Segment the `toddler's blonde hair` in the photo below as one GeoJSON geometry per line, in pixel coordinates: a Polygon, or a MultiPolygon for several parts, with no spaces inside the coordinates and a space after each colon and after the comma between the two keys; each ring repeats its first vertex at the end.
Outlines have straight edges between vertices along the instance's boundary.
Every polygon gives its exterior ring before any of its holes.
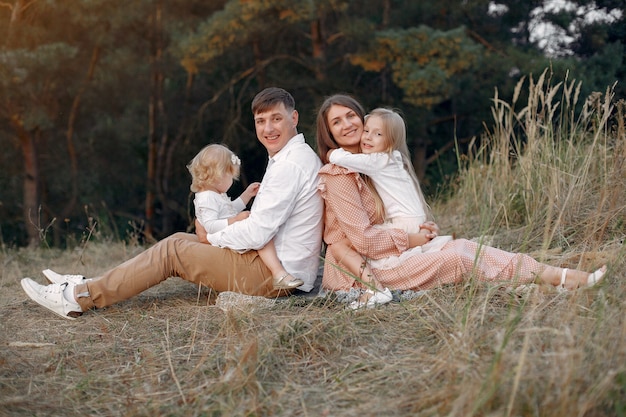
{"type": "Polygon", "coordinates": [[[211,144],[204,147],[190,162],[187,167],[192,177],[192,182],[190,188],[192,192],[198,192],[206,190],[224,175],[228,173],[232,174],[235,180],[239,178],[240,170],[240,160],[234,153],[225,146],[220,144],[211,144]]]}

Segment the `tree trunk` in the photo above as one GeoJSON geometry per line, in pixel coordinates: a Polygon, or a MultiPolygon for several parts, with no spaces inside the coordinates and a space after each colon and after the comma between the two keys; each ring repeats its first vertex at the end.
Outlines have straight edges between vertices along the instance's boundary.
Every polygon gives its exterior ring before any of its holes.
{"type": "Polygon", "coordinates": [[[91,82],[100,53],[100,48],[96,46],[93,51],[88,70],[86,76],[74,98],[68,119],[68,124],[66,132],[66,141],[71,170],[70,175],[71,191],[71,195],[67,200],[67,202],[61,211],[60,218],[64,219],[70,216],[75,206],[78,199],[78,159],[76,149],[73,140],[76,120],[82,97],[89,83],[91,82]]]}
{"type": "MultiPolygon", "coordinates": [[[[185,100],[183,104],[183,119],[174,140],[168,145],[165,157],[162,184],[164,194],[167,195],[169,191],[169,180],[171,176],[174,161],[175,151],[177,147],[184,139],[187,135],[191,121],[190,115],[191,101],[190,103],[192,89],[195,77],[193,73],[187,71],[187,80],[185,90],[185,100]]],[[[168,198],[167,204],[169,212],[178,211],[182,211],[181,204],[176,201],[170,201],[168,198]]],[[[188,208],[185,209],[191,227],[193,224],[193,219],[190,218],[188,208]]],[[[164,232],[169,235],[174,231],[164,227],[164,232]]]]}
{"type": "Polygon", "coordinates": [[[429,143],[426,126],[427,126],[426,119],[422,118],[418,124],[416,137],[412,151],[412,161],[415,172],[419,182],[422,184],[425,180],[426,169],[428,164],[427,157],[427,150],[429,143]]]}
{"type": "Polygon", "coordinates": [[[324,81],[326,77],[323,67],[325,60],[324,42],[322,30],[322,16],[318,16],[318,19],[311,21],[311,27],[312,55],[315,68],[314,69],[315,77],[316,81],[324,81]]]}
{"type": "Polygon", "coordinates": [[[25,130],[20,115],[14,114],[11,118],[11,123],[15,131],[19,141],[22,152],[24,164],[23,193],[23,213],[25,228],[28,238],[28,247],[35,247],[39,245],[40,241],[40,230],[42,230],[39,217],[39,175],[36,140],[32,133],[25,130]]]}
{"type": "Polygon", "coordinates": [[[168,203],[168,197],[166,163],[166,155],[169,144],[169,139],[167,117],[164,102],[164,86],[163,59],[163,15],[162,0],[158,0],[156,6],[156,17],[154,27],[155,35],[155,61],[157,69],[156,79],[157,99],[156,105],[158,125],[160,129],[160,139],[157,151],[156,162],[155,182],[157,199],[160,203],[161,207],[161,218],[160,234],[165,235],[169,235],[173,229],[172,220],[172,211],[168,203]]]}
{"type": "MultiPolygon", "coordinates": [[[[24,166],[23,189],[23,215],[25,228],[27,235],[29,247],[34,247],[39,245],[40,241],[40,234],[41,226],[39,216],[40,197],[39,190],[39,171],[38,167],[36,138],[31,133],[24,128],[22,116],[16,112],[10,115],[10,123],[19,142],[23,157],[24,166]]],[[[7,28],[5,44],[9,47],[13,44],[14,30],[15,26],[20,23],[23,11],[30,5],[22,0],[16,0],[13,5],[9,5],[11,12],[10,20],[7,28]]]]}
{"type": "Polygon", "coordinates": [[[158,135],[159,118],[158,109],[159,103],[162,99],[162,86],[163,78],[162,71],[160,67],[162,50],[160,38],[161,10],[162,5],[161,1],[157,1],[155,7],[154,13],[151,17],[152,34],[151,39],[152,46],[150,55],[150,59],[152,71],[151,80],[151,91],[149,105],[148,138],[147,173],[147,187],[145,203],[145,214],[146,222],[144,230],[144,237],[148,242],[152,242],[156,240],[154,236],[155,208],[157,185],[158,135]]]}
{"type": "Polygon", "coordinates": [[[5,45],[10,45],[12,44],[14,29],[15,25],[21,20],[22,13],[27,6],[28,8],[28,4],[24,5],[24,0],[16,0],[13,5],[8,5],[11,10],[11,15],[9,23],[7,29],[5,45]]]}
{"type": "Polygon", "coordinates": [[[413,149],[413,156],[412,161],[415,172],[418,179],[422,184],[425,179],[425,175],[428,162],[426,157],[427,153],[427,146],[423,141],[419,140],[416,144],[413,149]]]}
{"type": "MultiPolygon", "coordinates": [[[[155,190],[156,152],[157,141],[156,136],[156,100],[155,93],[153,90],[150,96],[149,107],[148,134],[147,174],[146,186],[145,209],[145,219],[144,236],[149,241],[154,241],[153,231],[155,190]]],[[[152,87],[154,87],[154,78],[152,81],[152,87]]]]}

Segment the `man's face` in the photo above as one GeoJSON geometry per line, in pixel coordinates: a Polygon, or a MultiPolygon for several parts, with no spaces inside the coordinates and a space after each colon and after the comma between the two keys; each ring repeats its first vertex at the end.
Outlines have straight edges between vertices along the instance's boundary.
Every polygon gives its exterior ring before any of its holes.
{"type": "Polygon", "coordinates": [[[288,111],[282,102],[267,111],[255,113],[254,118],[257,138],[267,150],[270,157],[272,157],[282,149],[297,132],[298,114],[296,110],[288,111]]]}

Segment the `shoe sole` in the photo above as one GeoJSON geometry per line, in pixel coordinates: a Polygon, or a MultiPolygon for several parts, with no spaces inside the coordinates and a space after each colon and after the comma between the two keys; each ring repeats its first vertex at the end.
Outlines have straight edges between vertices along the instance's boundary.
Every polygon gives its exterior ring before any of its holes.
{"type": "Polygon", "coordinates": [[[46,306],[39,303],[36,299],[39,295],[33,288],[28,285],[24,279],[20,281],[20,283],[23,289],[28,296],[33,301],[38,305],[50,311],[59,316],[69,320],[74,320],[77,318],[66,315],[63,315],[56,311],[46,306]]]}
{"type": "Polygon", "coordinates": [[[284,284],[274,285],[274,289],[279,289],[286,290],[298,288],[298,287],[303,285],[305,283],[304,282],[300,280],[301,281],[293,281],[287,284],[284,284]]]}

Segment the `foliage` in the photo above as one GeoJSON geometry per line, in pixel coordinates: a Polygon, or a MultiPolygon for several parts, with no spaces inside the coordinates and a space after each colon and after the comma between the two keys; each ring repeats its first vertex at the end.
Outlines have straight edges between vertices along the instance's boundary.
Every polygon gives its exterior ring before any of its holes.
{"type": "MultiPolygon", "coordinates": [[[[300,129],[313,145],[315,110],[325,96],[340,91],[354,94],[367,109],[382,105],[401,108],[409,127],[409,144],[426,190],[432,194],[457,170],[454,141],[462,148],[474,137],[480,137],[484,121],[490,118],[489,100],[497,87],[501,99],[509,100],[519,79],[552,68],[556,77],[569,76],[584,81],[581,96],[602,91],[624,77],[624,18],[582,27],[572,56],[549,59],[530,40],[532,12],[542,1],[523,2],[503,0],[507,12],[491,13],[491,1],[460,2],[453,0],[402,2],[391,0],[261,0],[225,0],[206,2],[147,0],[132,2],[89,0],[66,2],[53,0],[13,1],[0,5],[0,99],[0,145],[3,149],[0,177],[0,229],[3,241],[13,245],[37,244],[63,246],[85,231],[85,211],[106,212],[107,224],[121,236],[149,220],[155,238],[189,227],[189,177],[183,166],[206,142],[225,142],[243,159],[242,183],[233,188],[233,195],[250,182],[260,180],[267,157],[256,141],[249,111],[250,99],[264,86],[279,85],[294,93],[300,113],[300,129]]],[[[606,11],[623,8],[621,3],[610,0],[595,3],[606,11]]],[[[625,97],[622,84],[613,87],[617,98],[625,97]]]]}
{"type": "Polygon", "coordinates": [[[459,91],[455,81],[458,75],[471,70],[478,63],[481,50],[479,46],[466,36],[464,27],[442,32],[423,25],[416,28],[383,31],[376,34],[375,45],[365,53],[351,56],[351,64],[359,65],[369,71],[380,72],[387,66],[391,67],[392,80],[403,92],[405,102],[416,106],[430,108],[449,99],[459,91]]]}
{"type": "Polygon", "coordinates": [[[511,287],[472,280],[423,292],[396,293],[395,301],[376,309],[355,312],[345,308],[341,294],[277,299],[235,297],[230,304],[221,302],[229,293],[218,294],[173,277],[131,299],[103,309],[88,312],[75,321],[58,318],[29,300],[17,284],[24,275],[42,281],[40,270],[47,268],[94,277],[145,250],[136,233],[129,244],[108,238],[99,228],[107,220],[96,216],[89,220],[88,233],[71,251],[54,248],[1,248],[0,335],[0,415],[166,415],[189,416],[223,415],[294,416],[316,415],[479,416],[531,415],[545,417],[624,415],[626,411],[626,318],[624,314],[626,251],[623,241],[626,234],[626,109],[611,88],[583,99],[581,82],[543,71],[538,77],[526,77],[517,84],[510,102],[496,94],[492,101],[492,121],[486,127],[482,141],[469,154],[457,153],[463,165],[455,180],[456,192],[433,208],[443,229],[509,250],[526,252],[553,265],[590,270],[608,263],[607,277],[596,287],[562,294],[546,286],[511,287]],[[579,100],[583,110],[574,111],[579,100]]]}

